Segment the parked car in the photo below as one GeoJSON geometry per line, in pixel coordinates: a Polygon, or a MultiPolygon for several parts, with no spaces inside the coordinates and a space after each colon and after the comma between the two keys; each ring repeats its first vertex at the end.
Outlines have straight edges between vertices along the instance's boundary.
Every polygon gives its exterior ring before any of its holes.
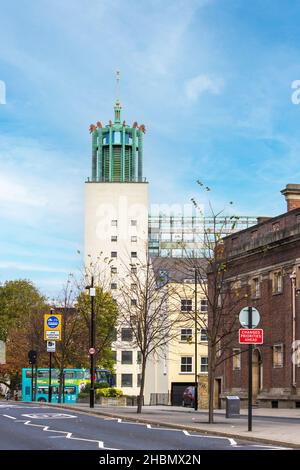
{"type": "Polygon", "coordinates": [[[185,408],[187,406],[194,407],[195,405],[195,386],[190,386],[186,388],[183,393],[183,400],[182,404],[185,408]]]}

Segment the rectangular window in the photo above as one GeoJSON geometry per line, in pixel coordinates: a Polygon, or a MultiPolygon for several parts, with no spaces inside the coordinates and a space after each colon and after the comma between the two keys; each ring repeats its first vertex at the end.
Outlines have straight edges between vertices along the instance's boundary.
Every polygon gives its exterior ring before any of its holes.
{"type": "Polygon", "coordinates": [[[191,341],[192,339],[192,329],[181,329],[181,341],[191,341]]]}
{"type": "Polygon", "coordinates": [[[186,373],[191,373],[192,371],[192,357],[190,356],[183,356],[185,357],[181,357],[181,372],[186,373]]]}
{"type": "Polygon", "coordinates": [[[191,312],[192,310],[192,300],[188,299],[181,299],[181,311],[184,312],[191,312]]]}
{"type": "Polygon", "coordinates": [[[131,220],[131,226],[137,226],[137,220],[131,220]]]}
{"type": "Polygon", "coordinates": [[[131,236],[131,241],[132,243],[136,243],[137,241],[137,236],[131,236]]]}
{"type": "Polygon", "coordinates": [[[115,226],[116,228],[117,224],[117,220],[111,220],[111,226],[115,226]]]}
{"type": "Polygon", "coordinates": [[[117,267],[111,267],[111,274],[117,274],[117,267]]]}
{"type": "Polygon", "coordinates": [[[115,131],[114,130],[113,137],[113,142],[116,144],[120,144],[121,142],[121,132],[115,131]]]}
{"type": "Polygon", "coordinates": [[[38,370],[37,373],[37,377],[40,378],[48,378],[49,376],[49,371],[47,370],[38,370]]]}
{"type": "Polygon", "coordinates": [[[283,344],[273,345],[273,367],[275,368],[279,368],[283,367],[283,344]]]}
{"type": "Polygon", "coordinates": [[[131,267],[131,274],[132,274],[136,275],[137,273],[137,267],[131,267]]]}
{"type": "Polygon", "coordinates": [[[282,274],[281,270],[273,273],[273,293],[281,293],[283,289],[282,274]]]}
{"type": "Polygon", "coordinates": [[[131,299],[131,306],[137,306],[137,299],[131,299]]]}
{"type": "Polygon", "coordinates": [[[207,330],[205,329],[201,329],[200,335],[201,341],[208,341],[207,330]]]}
{"type": "Polygon", "coordinates": [[[142,356],[141,351],[137,351],[137,364],[141,364],[142,362],[142,356]]]}
{"type": "Polygon", "coordinates": [[[164,269],[160,269],[162,270],[159,270],[158,287],[161,287],[168,283],[169,279],[169,271],[164,269]]]}
{"type": "Polygon", "coordinates": [[[124,387],[132,387],[132,374],[121,374],[121,386],[124,387]]]}
{"type": "Polygon", "coordinates": [[[131,342],[133,338],[132,328],[122,328],[121,333],[121,340],[124,341],[131,342]]]}
{"type": "Polygon", "coordinates": [[[141,373],[137,374],[137,387],[140,387],[141,385],[141,374],[139,374],[141,373]]]}
{"type": "Polygon", "coordinates": [[[75,375],[75,373],[71,371],[65,371],[64,376],[65,374],[65,379],[67,380],[74,379],[75,375]]]}
{"type": "Polygon", "coordinates": [[[252,280],[251,289],[252,297],[257,298],[260,296],[260,281],[258,277],[252,280]]]}
{"type": "Polygon", "coordinates": [[[201,299],[200,307],[200,311],[204,313],[208,311],[208,303],[207,299],[201,299]]]}
{"type": "Polygon", "coordinates": [[[131,252],[131,258],[137,258],[137,252],[133,251],[135,252],[131,252]]]}
{"type": "Polygon", "coordinates": [[[241,368],[241,358],[240,354],[241,350],[238,348],[234,348],[233,351],[233,370],[240,370],[241,368]]]}
{"type": "Polygon", "coordinates": [[[122,351],[121,354],[121,363],[124,364],[132,364],[132,351],[122,351]]]}
{"type": "Polygon", "coordinates": [[[137,289],[137,284],[135,283],[131,283],[131,290],[132,290],[136,291],[137,289]]]}
{"type": "Polygon", "coordinates": [[[111,242],[117,242],[117,236],[113,235],[112,237],[111,235],[111,242]]]}
{"type": "Polygon", "coordinates": [[[117,252],[116,251],[112,251],[111,254],[111,258],[117,258],[117,252]]]}
{"type": "Polygon", "coordinates": [[[272,225],[272,231],[279,231],[280,229],[280,222],[274,222],[272,225]]]}
{"type": "Polygon", "coordinates": [[[113,289],[117,289],[117,283],[111,283],[111,287],[112,291],[113,289]]]}
{"type": "Polygon", "coordinates": [[[208,357],[206,356],[202,356],[200,359],[200,372],[205,373],[209,372],[208,371],[208,357]]]}

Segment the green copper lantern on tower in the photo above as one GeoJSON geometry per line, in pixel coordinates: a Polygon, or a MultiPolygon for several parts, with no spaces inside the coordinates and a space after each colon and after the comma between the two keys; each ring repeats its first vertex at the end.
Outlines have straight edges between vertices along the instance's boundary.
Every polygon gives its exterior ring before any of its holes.
{"type": "Polygon", "coordinates": [[[114,123],[109,120],[109,124],[103,127],[101,122],[97,121],[96,125],[92,124],[89,131],[92,135],[92,182],[139,182],[143,181],[143,162],[142,147],[143,133],[145,133],[145,127],[142,123],[139,127],[136,121],[130,126],[126,125],[125,121],[121,122],[121,106],[118,97],[114,109],[114,123]]]}

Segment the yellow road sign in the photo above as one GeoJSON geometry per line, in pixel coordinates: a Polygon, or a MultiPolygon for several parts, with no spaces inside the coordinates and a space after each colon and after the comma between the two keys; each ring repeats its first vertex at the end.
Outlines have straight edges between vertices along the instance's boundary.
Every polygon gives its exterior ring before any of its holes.
{"type": "Polygon", "coordinates": [[[45,314],[44,317],[44,340],[55,341],[61,341],[61,334],[62,326],[61,317],[63,317],[59,314],[45,314]]]}

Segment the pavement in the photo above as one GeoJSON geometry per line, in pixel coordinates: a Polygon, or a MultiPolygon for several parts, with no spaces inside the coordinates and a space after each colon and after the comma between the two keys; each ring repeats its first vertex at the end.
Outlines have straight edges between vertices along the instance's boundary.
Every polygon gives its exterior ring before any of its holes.
{"type": "Polygon", "coordinates": [[[48,404],[46,405],[65,409],[96,416],[104,416],[117,419],[126,420],[126,422],[142,423],[146,425],[165,427],[169,429],[178,429],[183,431],[200,433],[204,436],[220,436],[247,441],[269,445],[290,448],[300,448],[300,409],[271,409],[261,408],[253,409],[253,416],[252,431],[248,432],[247,410],[241,410],[241,414],[239,418],[226,419],[224,410],[217,410],[215,413],[215,421],[212,425],[207,423],[207,411],[197,411],[180,407],[162,406],[144,406],[141,414],[137,415],[135,407],[113,407],[97,405],[91,410],[88,404],[81,403],[72,405],[62,404],[48,404]]]}
{"type": "MultiPolygon", "coordinates": [[[[163,426],[162,421],[157,424],[160,415],[176,416],[176,421],[181,417],[183,422],[187,417],[192,417],[192,413],[175,412],[156,409],[156,424],[150,424],[152,414],[154,410],[145,409],[143,415],[146,423],[136,422],[133,409],[127,409],[128,413],[123,413],[124,418],[108,416],[96,407],[91,414],[87,406],[60,406],[56,404],[48,404],[13,402],[0,402],[0,450],[77,450],[98,450],[106,453],[118,451],[121,456],[128,450],[159,451],[171,450],[176,451],[228,450],[232,451],[247,450],[281,450],[290,448],[282,446],[265,444],[254,440],[250,442],[246,440],[214,435],[188,430],[188,425],[181,426],[174,423],[163,426]]],[[[77,461],[80,455],[72,453],[73,461],[77,461]]],[[[49,461],[52,465],[56,463],[52,453],[49,461]]],[[[13,458],[17,458],[20,453],[14,453],[13,458]]],[[[10,452],[7,456],[12,459],[10,452]]]]}

